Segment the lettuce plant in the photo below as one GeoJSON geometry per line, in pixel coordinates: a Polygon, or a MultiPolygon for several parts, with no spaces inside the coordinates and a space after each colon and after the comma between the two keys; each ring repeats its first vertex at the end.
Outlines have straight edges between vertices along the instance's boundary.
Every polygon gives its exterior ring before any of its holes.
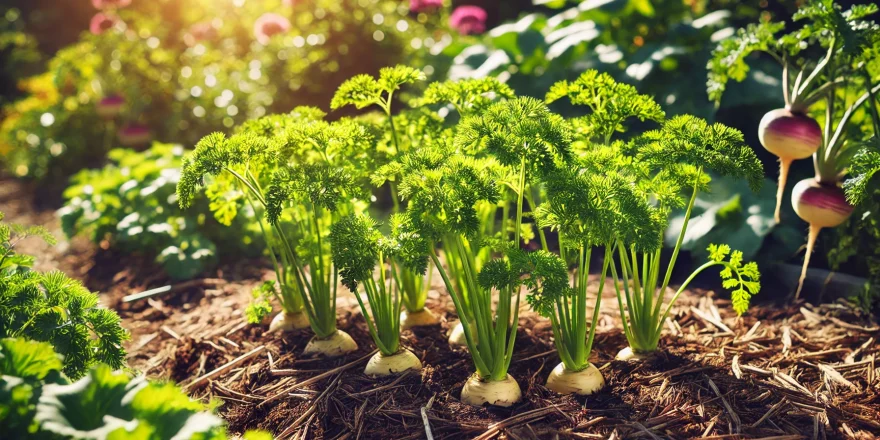
{"type": "Polygon", "coordinates": [[[55,438],[148,439],[195,438],[220,440],[226,438],[222,420],[210,412],[202,403],[192,400],[180,389],[172,384],[147,381],[144,377],[131,378],[126,373],[116,372],[104,365],[90,369],[83,377],[73,383],[62,374],[62,356],[54,352],[50,344],[19,338],[0,339],[0,429],[11,438],[51,439],[55,438]]]}

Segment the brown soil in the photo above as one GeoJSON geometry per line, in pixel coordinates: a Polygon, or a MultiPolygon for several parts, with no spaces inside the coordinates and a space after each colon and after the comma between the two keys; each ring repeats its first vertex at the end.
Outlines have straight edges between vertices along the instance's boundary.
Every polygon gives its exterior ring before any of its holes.
{"type": "MultiPolygon", "coordinates": [[[[265,326],[247,325],[243,315],[251,288],[272,275],[262,261],[245,261],[226,266],[200,280],[175,284],[168,294],[125,304],[121,297],[166,284],[168,279],[146,258],[117,254],[78,239],[53,247],[27,242],[18,250],[38,256],[39,270],[61,269],[103,293],[102,302],[118,310],[133,337],[128,345],[130,367],[155,378],[169,378],[181,383],[195,398],[221,401],[220,412],[235,433],[254,428],[267,429],[279,438],[320,439],[360,438],[375,439],[442,438],[496,438],[523,439],[566,438],[777,438],[880,438],[880,369],[876,359],[880,349],[880,326],[843,303],[814,306],[802,303],[786,306],[755,304],[743,318],[736,317],[725,300],[714,298],[713,292],[689,291],[679,299],[656,358],[638,364],[613,361],[615,353],[626,346],[613,292],[604,291],[600,323],[591,361],[600,368],[608,383],[605,389],[591,397],[557,396],[542,387],[547,375],[559,361],[552,344],[552,333],[547,321],[523,310],[511,370],[523,391],[523,402],[511,408],[476,408],[459,403],[459,392],[474,368],[464,350],[450,349],[444,334],[454,316],[452,304],[439,286],[429,295],[429,307],[445,319],[440,326],[404,332],[403,341],[425,365],[422,372],[376,381],[361,374],[373,346],[353,296],[339,294],[339,327],[352,335],[361,348],[355,353],[335,361],[300,357],[311,332],[264,335],[265,326]]],[[[33,212],[19,185],[0,181],[0,207],[10,222],[46,225],[57,232],[59,224],[51,212],[33,212]]]]}

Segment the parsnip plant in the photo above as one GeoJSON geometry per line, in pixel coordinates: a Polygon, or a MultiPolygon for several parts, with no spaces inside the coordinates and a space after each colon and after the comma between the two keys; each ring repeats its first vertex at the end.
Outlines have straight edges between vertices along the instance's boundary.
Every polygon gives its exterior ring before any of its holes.
{"type": "MultiPolygon", "coordinates": [[[[711,124],[692,116],[678,116],[664,122],[662,110],[649,96],[637,94],[631,86],[615,83],[608,75],[587,71],[574,83],[557,83],[548,94],[548,102],[567,96],[573,104],[589,106],[590,113],[574,122],[578,128],[580,165],[547,184],[550,202],[538,212],[543,223],[560,231],[563,255],[568,242],[605,246],[605,256],[600,280],[604,280],[610,268],[617,295],[625,333],[630,344],[619,356],[623,358],[656,350],[664,322],[677,298],[697,275],[710,267],[722,266],[721,276],[725,288],[733,289],[734,310],[744,313],[751,295],[758,293],[760,286],[757,265],[753,263],[743,264],[741,254],[724,245],[710,247],[710,261],[697,268],[680,287],[664,308],[663,302],[687,227],[697,192],[708,188],[710,171],[720,175],[746,179],[754,190],[759,186],[763,175],[760,163],[750,148],[744,143],[740,132],[719,124],[711,124]],[[665,271],[661,266],[661,242],[671,209],[686,206],[686,212],[677,243],[665,271]],[[633,117],[645,120],[663,121],[660,129],[648,131],[627,143],[612,140],[612,135],[625,130],[624,121],[633,117]],[[691,198],[686,203],[680,194],[688,192],[691,198]],[[585,202],[577,198],[585,194],[589,196],[585,202]]],[[[586,262],[587,256],[578,256],[579,267],[587,268],[586,262]]]]}
{"type": "MultiPolygon", "coordinates": [[[[372,178],[372,182],[377,188],[388,184],[393,205],[392,215],[400,211],[400,203],[397,185],[396,164],[394,160],[412,149],[415,143],[421,140],[430,140],[433,135],[438,135],[443,122],[437,122],[429,115],[412,113],[399,116],[392,115],[392,106],[395,94],[402,86],[425,80],[426,76],[423,72],[410,67],[398,65],[394,67],[380,69],[378,78],[374,78],[369,75],[358,75],[348,80],[340,86],[331,102],[331,108],[335,110],[345,106],[352,105],[359,109],[378,106],[387,122],[385,132],[390,145],[382,145],[381,140],[377,145],[377,153],[384,153],[392,159],[389,164],[384,164],[372,178]],[[398,127],[395,123],[395,118],[403,119],[403,124],[398,127]]],[[[401,266],[398,274],[403,303],[406,310],[399,316],[404,328],[437,324],[438,320],[425,306],[430,280],[425,282],[425,270],[418,272],[401,266]]]]}
{"type": "Polygon", "coordinates": [[[373,376],[384,376],[412,369],[421,369],[421,363],[413,353],[400,347],[401,270],[402,266],[395,261],[395,255],[407,260],[406,252],[413,251],[399,242],[385,238],[377,229],[375,221],[367,215],[348,215],[332,226],[330,237],[334,264],[338,267],[343,283],[356,297],[368,326],[369,332],[380,351],[367,363],[365,374],[373,376]],[[360,284],[368,301],[364,301],[358,289],[360,284]],[[374,275],[378,264],[378,281],[374,275]]]}
{"type": "MultiPolygon", "coordinates": [[[[634,353],[656,351],[664,321],[671,311],[675,301],[699,273],[713,266],[722,266],[721,275],[724,287],[732,290],[733,308],[740,315],[747,309],[750,297],[760,291],[760,274],[755,263],[742,264],[740,252],[731,252],[726,245],[710,247],[710,261],[697,268],[678,289],[664,309],[662,296],[656,297],[658,291],[662,295],[668,287],[687,228],[697,193],[707,188],[710,181],[709,171],[719,175],[746,179],[753,190],[759,188],[763,174],[760,163],[754,153],[744,142],[740,132],[720,124],[710,124],[700,119],[687,115],[675,117],[665,122],[661,129],[650,131],[632,141],[625,148],[634,162],[647,172],[646,178],[639,183],[646,199],[655,199],[664,219],[668,217],[669,209],[683,204],[680,194],[690,192],[685,215],[671,258],[665,271],[661,271],[661,258],[659,250],[652,252],[639,252],[638,248],[618,246],[617,251],[620,262],[620,276],[627,307],[624,328],[634,353]]],[[[612,276],[618,280],[618,269],[612,265],[612,276]]]]}
{"type": "MultiPolygon", "coordinates": [[[[261,223],[272,257],[281,291],[279,298],[287,315],[294,315],[303,309],[316,336],[305,350],[334,356],[357,349],[351,337],[336,328],[335,308],[338,273],[331,260],[329,241],[330,227],[337,219],[358,209],[355,199],[361,196],[361,183],[366,178],[357,172],[369,158],[366,153],[374,139],[362,124],[349,120],[328,123],[317,118],[323,115],[316,110],[301,110],[285,117],[272,117],[251,124],[234,136],[227,138],[221,134],[213,134],[203,139],[192,154],[186,158],[178,190],[181,206],[188,204],[204,176],[229,173],[246,195],[248,204],[265,215],[266,225],[261,223]]],[[[264,304],[255,311],[267,309],[264,304]]]]}

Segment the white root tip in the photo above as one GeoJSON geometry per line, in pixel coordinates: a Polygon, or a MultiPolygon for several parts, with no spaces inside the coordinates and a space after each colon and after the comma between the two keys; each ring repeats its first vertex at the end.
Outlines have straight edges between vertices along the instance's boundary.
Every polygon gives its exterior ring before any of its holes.
{"type": "Polygon", "coordinates": [[[819,234],[819,233],[822,228],[810,224],[808,235],[808,239],[805,257],[802,269],[794,299],[798,300],[800,294],[806,277],[812,252],[819,234]]]}
{"type": "Polygon", "coordinates": [[[475,406],[481,406],[487,403],[493,405],[505,407],[509,407],[520,401],[522,396],[521,390],[517,382],[508,374],[505,379],[498,381],[484,381],[476,373],[468,379],[463,388],[461,394],[461,402],[475,406]]]}
{"type": "Polygon", "coordinates": [[[781,211],[782,201],[789,172],[790,167],[792,162],[791,159],[785,158],[780,158],[780,172],[778,180],[778,188],[776,198],[776,203],[774,219],[778,225],[781,221],[781,211]]]}
{"type": "Polygon", "coordinates": [[[309,326],[309,321],[307,315],[303,312],[299,312],[290,314],[283,311],[275,315],[269,326],[269,333],[280,331],[293,331],[308,328],[309,326]]]}
{"type": "Polygon", "coordinates": [[[570,394],[575,393],[581,395],[590,395],[596,393],[604,387],[605,381],[600,371],[593,365],[588,363],[587,369],[579,371],[571,371],[565,368],[565,364],[561,363],[550,373],[545,386],[552,391],[561,394],[570,394]]]}
{"type": "Polygon", "coordinates": [[[384,356],[380,352],[371,357],[366,366],[364,372],[367,376],[378,377],[391,376],[409,370],[420,370],[422,367],[421,361],[413,353],[406,349],[402,349],[392,356],[384,356]]]}
{"type": "Polygon", "coordinates": [[[358,347],[356,343],[350,335],[343,331],[338,330],[327,338],[319,338],[316,336],[311,339],[305,348],[303,353],[307,355],[314,354],[318,354],[327,357],[338,357],[356,351],[358,347]]]}
{"type": "Polygon", "coordinates": [[[405,310],[401,312],[400,318],[401,320],[401,330],[410,329],[416,327],[422,327],[435,325],[439,323],[439,320],[435,314],[425,307],[424,309],[414,312],[410,312],[405,310]]]}
{"type": "Polygon", "coordinates": [[[619,351],[615,358],[616,360],[625,361],[643,361],[649,359],[653,356],[653,353],[637,351],[628,346],[623,349],[619,351]]]}
{"type": "MultiPolygon", "coordinates": [[[[448,339],[450,345],[456,347],[467,347],[467,341],[466,336],[461,320],[453,328],[448,339]]],[[[471,334],[474,339],[474,342],[476,342],[476,331],[472,331],[471,334]]]]}

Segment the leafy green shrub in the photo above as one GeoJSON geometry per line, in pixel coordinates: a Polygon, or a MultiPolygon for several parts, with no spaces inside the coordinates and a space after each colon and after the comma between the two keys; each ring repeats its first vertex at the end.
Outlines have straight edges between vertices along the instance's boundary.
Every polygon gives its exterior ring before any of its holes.
{"type": "Polygon", "coordinates": [[[130,378],[126,373],[116,372],[106,365],[93,368],[79,380],[72,382],[62,375],[62,356],[55,353],[49,344],[18,338],[0,339],[0,430],[10,438],[54,439],[64,438],[119,439],[226,439],[222,419],[210,413],[204,405],[191,399],[173,384],[147,381],[144,377],[130,378]]]}
{"type": "Polygon", "coordinates": [[[122,344],[130,335],[120,327],[120,319],[114,311],[99,306],[97,295],[89,291],[78,281],[69,278],[60,272],[41,273],[29,270],[34,261],[32,257],[15,253],[14,247],[21,240],[31,236],[38,236],[53,244],[55,240],[41,227],[27,228],[15,225],[0,224],[0,247],[3,253],[0,257],[0,337],[22,337],[51,343],[57,351],[65,356],[63,370],[68,377],[77,378],[83,375],[92,364],[103,362],[115,368],[122,368],[125,354],[122,344]]]}
{"type": "Polygon", "coordinates": [[[180,177],[180,169],[185,151],[180,145],[155,143],[151,148],[143,152],[125,149],[112,150],[109,154],[110,164],[99,170],[82,170],[71,179],[71,186],[63,193],[67,204],[59,211],[63,230],[68,237],[86,235],[96,244],[108,239],[110,245],[131,252],[138,252],[153,256],[172,279],[188,279],[213,268],[218,263],[218,255],[254,255],[253,236],[247,229],[247,213],[238,218],[235,225],[238,232],[232,235],[211,217],[207,197],[201,197],[195,201],[196,209],[184,212],[177,207],[175,190],[180,177]]]}

